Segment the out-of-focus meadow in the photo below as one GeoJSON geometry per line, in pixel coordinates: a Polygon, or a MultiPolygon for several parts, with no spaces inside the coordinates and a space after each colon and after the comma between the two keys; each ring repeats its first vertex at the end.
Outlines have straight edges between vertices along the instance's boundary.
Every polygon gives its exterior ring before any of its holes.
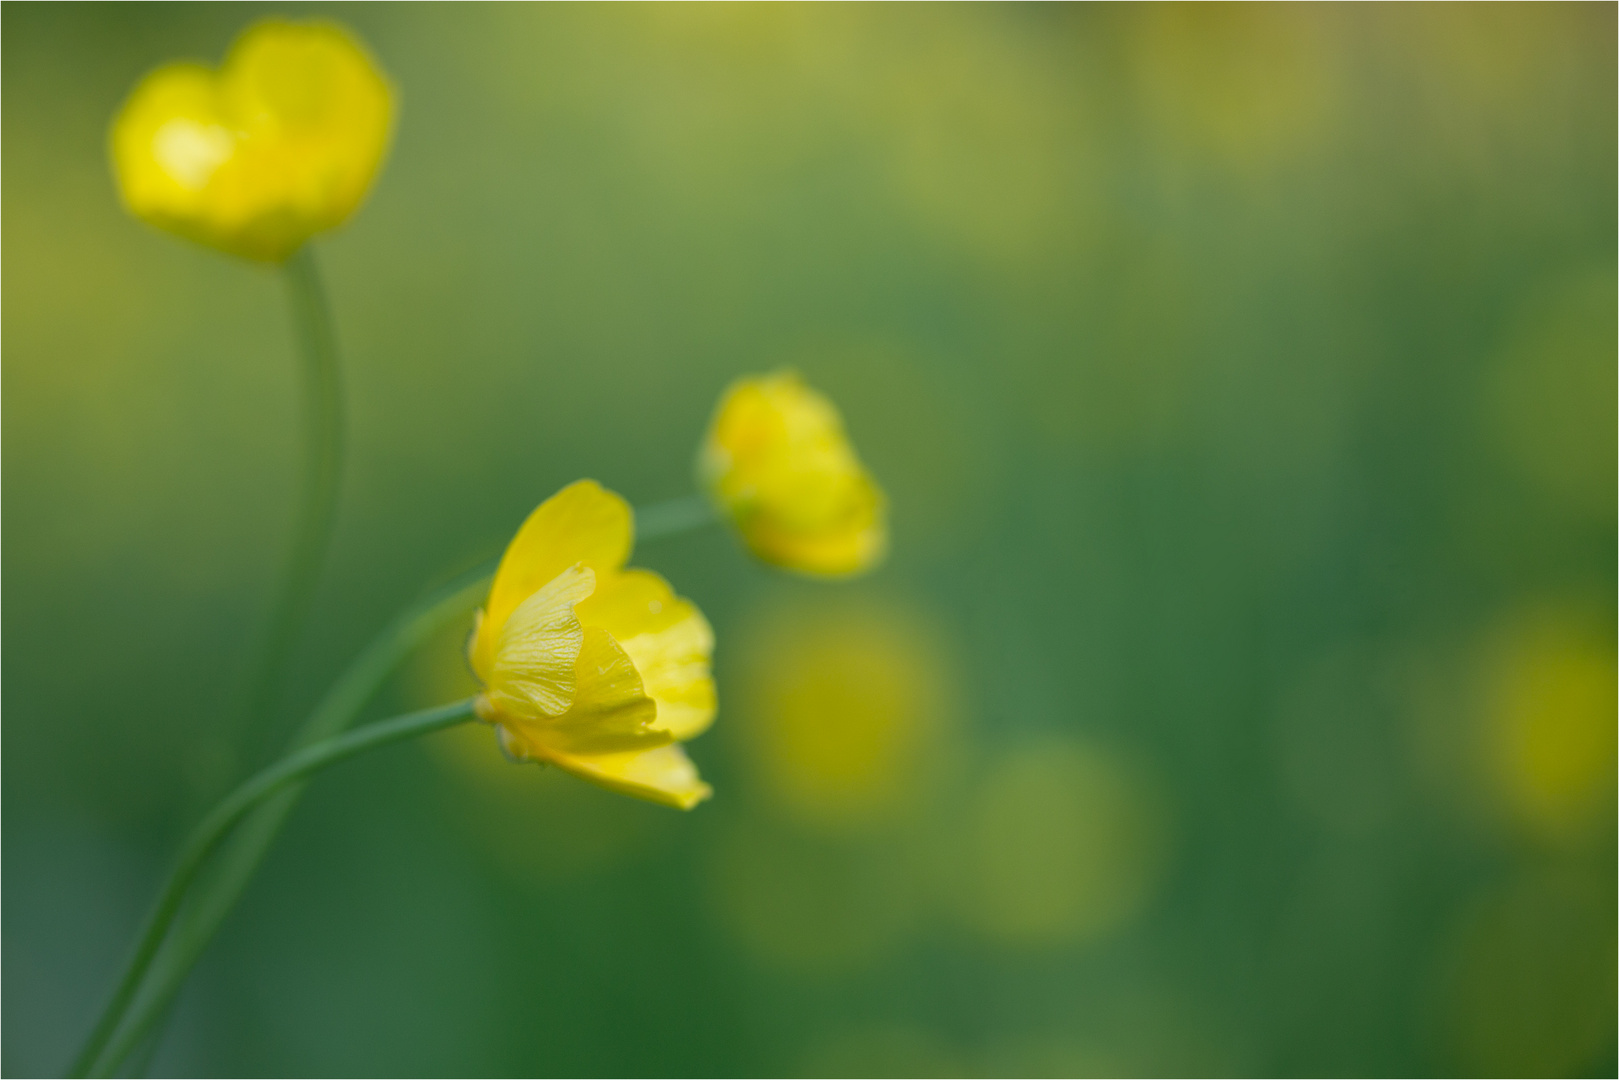
{"type": "MultiPolygon", "coordinates": [[[[892,496],[893,554],[881,571],[851,584],[806,583],[760,567],[720,528],[644,545],[635,561],[665,573],[715,624],[720,721],[689,749],[718,795],[688,816],[504,761],[481,725],[367,757],[320,777],[191,982],[152,1068],[167,1074],[952,1075],[1614,1073],[1615,1063],[1615,6],[1281,6],[4,6],[4,1072],[63,1069],[184,832],[246,770],[268,761],[319,692],[396,609],[498,550],[528,510],[570,480],[590,475],[641,505],[690,492],[692,454],[719,390],[736,374],[793,365],[841,405],[857,447],[892,496]],[[401,94],[396,147],[367,206],[320,248],[346,354],[352,445],[336,546],[274,731],[241,731],[227,719],[287,541],[297,468],[297,384],[281,284],[273,273],[163,236],[120,211],[105,157],[108,119],[143,71],[177,56],[217,63],[233,34],[266,10],[339,17],[368,42],[401,94]]],[[[459,625],[410,663],[372,710],[375,716],[468,693],[459,625]]]]}

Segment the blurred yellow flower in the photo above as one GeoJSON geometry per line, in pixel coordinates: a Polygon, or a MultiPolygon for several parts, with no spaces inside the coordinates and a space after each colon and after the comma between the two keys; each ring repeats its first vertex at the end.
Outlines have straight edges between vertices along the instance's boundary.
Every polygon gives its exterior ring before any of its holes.
{"type": "Polygon", "coordinates": [[[746,723],[735,730],[746,735],[754,766],[750,771],[770,799],[799,825],[818,833],[849,833],[898,825],[929,813],[960,752],[955,722],[960,700],[951,659],[924,619],[890,603],[867,600],[797,601],[780,607],[750,632],[741,667],[746,723]]]}
{"type": "Polygon", "coordinates": [[[779,566],[813,576],[846,576],[873,568],[887,552],[886,497],[856,456],[835,407],[824,396],[805,386],[796,373],[785,371],[766,376],[739,379],[729,387],[718,406],[699,457],[699,480],[734,521],[755,556],[779,566]]]}
{"type": "Polygon", "coordinates": [[[339,226],[356,208],[369,189],[390,141],[394,108],[392,88],[365,51],[345,30],[330,22],[265,19],[240,35],[218,72],[192,62],[171,63],[147,75],[127,99],[111,127],[111,154],[123,202],[133,214],[159,227],[238,256],[269,262],[284,261],[313,234],[339,226]]]}
{"type": "Polygon", "coordinates": [[[612,790],[689,810],[712,793],[678,744],[707,729],[717,708],[709,664],[714,637],[704,616],[654,572],[624,568],[633,540],[632,510],[623,499],[588,480],[572,484],[542,504],[526,520],[504,554],[469,645],[470,664],[485,688],[476,701],[478,717],[496,725],[503,747],[513,758],[546,762],[612,790]]]}

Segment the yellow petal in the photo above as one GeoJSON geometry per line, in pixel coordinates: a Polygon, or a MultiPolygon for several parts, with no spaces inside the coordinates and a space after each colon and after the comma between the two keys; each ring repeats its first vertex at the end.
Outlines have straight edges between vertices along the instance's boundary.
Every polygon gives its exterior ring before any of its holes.
{"type": "Polygon", "coordinates": [[[547,723],[543,731],[534,733],[547,744],[548,756],[612,753],[655,748],[671,741],[669,734],[652,729],[658,707],[646,693],[634,663],[610,634],[598,627],[587,627],[577,663],[577,692],[571,709],[547,723]]]}
{"type": "Polygon", "coordinates": [[[598,588],[605,586],[627,560],[633,540],[633,517],[629,505],[620,497],[601,488],[594,480],[581,480],[567,487],[540,505],[523,524],[503,555],[471,649],[472,667],[481,674],[490,670],[503,625],[516,607],[569,566],[581,562],[595,572],[598,588]]]}
{"type": "MultiPolygon", "coordinates": [[[[565,570],[523,602],[505,622],[496,651],[486,666],[474,668],[487,687],[483,710],[494,716],[531,718],[557,716],[566,712],[576,701],[578,663],[586,636],[573,606],[590,595],[595,588],[596,576],[588,567],[578,564],[565,570]]],[[[480,616],[480,629],[488,622],[480,616]]]]}
{"type": "Polygon", "coordinates": [[[831,577],[853,576],[879,564],[887,552],[886,499],[870,478],[864,476],[846,493],[839,514],[827,516],[808,527],[763,513],[750,516],[739,526],[751,550],[764,561],[808,574],[831,577]]]}
{"type": "Polygon", "coordinates": [[[204,222],[210,209],[207,188],[219,169],[234,154],[236,135],[219,112],[214,74],[197,64],[176,63],[152,72],[138,85],[124,105],[112,129],[112,153],[125,205],[138,216],[207,243],[212,241],[204,222]]]}
{"type": "Polygon", "coordinates": [[[641,681],[632,662],[610,635],[600,628],[587,628],[576,659],[573,681],[576,687],[570,707],[556,715],[488,709],[479,714],[501,726],[502,743],[508,753],[521,759],[551,761],[570,756],[609,754],[652,749],[671,742],[670,734],[653,729],[657,706],[644,692],[641,681]]]}
{"type": "Polygon", "coordinates": [[[112,159],[126,206],[138,217],[195,240],[250,259],[282,261],[314,233],[340,225],[363,200],[387,151],[393,120],[393,92],[364,49],[336,24],[267,19],[249,28],[236,42],[218,74],[194,64],[174,64],[152,73],[136,88],[113,123],[112,159]]]}
{"type": "Polygon", "coordinates": [[[713,790],[701,780],[696,768],[679,745],[673,744],[646,751],[584,757],[554,758],[554,763],[568,772],[614,791],[682,809],[690,809],[711,795],[713,790]]]}
{"type": "Polygon", "coordinates": [[[760,559],[803,573],[835,577],[860,572],[878,563],[886,551],[886,499],[849,444],[836,408],[822,395],[810,389],[791,371],[737,381],[727,390],[714,416],[699,459],[699,477],[717,503],[729,514],[747,544],[760,559]]]}
{"type": "Polygon", "coordinates": [[[711,724],[716,710],[715,688],[709,665],[714,643],[713,632],[699,610],[689,601],[676,595],[663,577],[643,569],[631,569],[614,577],[578,608],[580,617],[587,626],[600,626],[612,635],[633,663],[647,694],[657,704],[656,728],[682,741],[695,737],[711,724]]]}

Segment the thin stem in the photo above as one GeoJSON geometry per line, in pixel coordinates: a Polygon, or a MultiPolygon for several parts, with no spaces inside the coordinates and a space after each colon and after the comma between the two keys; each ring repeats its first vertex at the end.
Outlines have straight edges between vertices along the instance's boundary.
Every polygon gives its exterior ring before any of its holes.
{"type": "MultiPolygon", "coordinates": [[[[215,869],[177,919],[171,938],[163,947],[122,1028],[132,1034],[119,1037],[120,1046],[159,1023],[196,962],[240,896],[302,793],[302,785],[294,784],[265,800],[229,838],[215,869]]],[[[439,589],[391,621],[350,666],[322,700],[294,739],[294,747],[310,746],[344,731],[400,662],[446,624],[467,614],[487,594],[493,574],[492,564],[470,572],[439,589]]],[[[106,1065],[109,1070],[118,1066],[115,1059],[106,1065]]]]}
{"type": "Polygon", "coordinates": [[[294,646],[307,618],[332,533],[343,467],[345,437],[342,377],[334,322],[312,247],[306,244],[283,264],[290,313],[299,354],[303,395],[303,451],[301,495],[291,551],[249,684],[246,713],[250,733],[260,731],[275,702],[294,646]]]}
{"type": "MultiPolygon", "coordinates": [[[[241,894],[301,794],[302,785],[292,785],[264,801],[230,837],[214,871],[181,914],[139,991],[126,995],[127,1020],[111,1019],[112,1029],[100,1035],[102,1046],[117,1032],[119,1048],[133,1043],[160,1023],[186,977],[241,894]]],[[[308,746],[342,733],[405,657],[454,619],[465,616],[488,592],[496,566],[488,563],[443,586],[393,619],[353,662],[323,698],[294,739],[294,747],[308,746]]],[[[716,520],[706,501],[692,496],[649,506],[636,512],[638,541],[655,540],[695,529],[716,520]]],[[[107,1059],[104,1071],[116,1069],[122,1057],[107,1059]]]]}
{"type": "MultiPolygon", "coordinates": [[[[306,245],[283,264],[289,307],[298,352],[303,400],[303,439],[301,495],[292,544],[272,612],[260,642],[245,692],[245,717],[249,733],[261,730],[273,705],[294,646],[307,617],[333,528],[344,457],[344,416],[341,371],[334,323],[312,248],[306,245]]],[[[207,922],[215,926],[229,909],[296,796],[277,801],[285,808],[264,831],[263,843],[247,845],[258,850],[236,876],[227,868],[243,859],[229,859],[221,875],[230,897],[207,922]]],[[[345,728],[351,715],[335,726],[307,725],[296,747],[345,728]]],[[[106,1042],[114,1031],[98,1029],[89,1045],[106,1042]]],[[[81,1057],[74,1070],[80,1073],[92,1063],[81,1057]]],[[[117,1020],[111,1009],[101,1023],[117,1020]]]]}
{"type": "MultiPolygon", "coordinates": [[[[186,890],[209,855],[251,809],[276,792],[342,760],[371,749],[459,724],[473,717],[473,699],[469,699],[375,723],[303,748],[255,775],[224,799],[194,830],[139,935],[137,945],[103,1017],[72,1068],[73,1076],[85,1076],[96,1063],[123,1010],[128,1006],[183,900],[186,890]]],[[[145,1032],[128,1030],[106,1056],[106,1072],[111,1072],[145,1032]]]]}
{"type": "Polygon", "coordinates": [[[692,530],[717,520],[713,503],[704,496],[694,494],[638,508],[635,512],[637,540],[643,541],[661,538],[692,530]]]}

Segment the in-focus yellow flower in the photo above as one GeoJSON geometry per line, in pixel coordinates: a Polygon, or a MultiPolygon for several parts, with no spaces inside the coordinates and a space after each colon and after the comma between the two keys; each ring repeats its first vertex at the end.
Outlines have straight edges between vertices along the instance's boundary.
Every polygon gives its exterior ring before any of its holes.
{"type": "Polygon", "coordinates": [[[652,571],[624,567],[633,543],[633,511],[622,498],[588,480],[576,482],[541,504],[526,520],[504,554],[469,646],[470,664],[485,688],[475,704],[479,717],[496,725],[504,749],[515,758],[549,763],[612,790],[689,810],[712,793],[678,743],[699,735],[712,721],[717,703],[709,665],[714,635],[700,611],[652,571]]]}
{"type": "Polygon", "coordinates": [[[759,558],[787,569],[818,576],[845,576],[868,570],[881,560],[887,548],[886,498],[857,457],[846,436],[839,413],[827,398],[806,386],[793,371],[764,376],[739,379],[727,389],[715,413],[699,457],[699,479],[739,529],[746,543],[759,558]]]}
{"type": "Polygon", "coordinates": [[[111,126],[111,154],[123,202],[133,214],[164,229],[242,257],[271,262],[283,261],[312,235],[343,223],[366,195],[390,142],[395,102],[389,84],[363,48],[343,29],[330,22],[267,19],[252,26],[237,39],[218,72],[192,62],[171,63],[147,75],[129,96],[111,126]]]}

